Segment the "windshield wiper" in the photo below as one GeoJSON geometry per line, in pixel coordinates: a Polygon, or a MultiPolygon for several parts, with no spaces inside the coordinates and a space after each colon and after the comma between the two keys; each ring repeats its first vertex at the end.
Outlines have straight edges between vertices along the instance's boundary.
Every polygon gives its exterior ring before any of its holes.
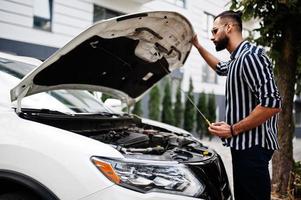
{"type": "Polygon", "coordinates": [[[28,116],[35,117],[41,117],[60,118],[82,118],[88,118],[107,117],[114,117],[118,118],[123,117],[130,117],[130,115],[124,114],[115,113],[107,112],[89,113],[66,113],[54,110],[44,109],[38,109],[26,108],[22,108],[21,112],[18,114],[22,117],[28,116]]]}
{"type": "Polygon", "coordinates": [[[123,116],[123,114],[115,113],[108,112],[102,111],[104,112],[92,113],[85,113],[86,115],[99,116],[106,116],[111,117],[115,116],[119,117],[123,116]]]}

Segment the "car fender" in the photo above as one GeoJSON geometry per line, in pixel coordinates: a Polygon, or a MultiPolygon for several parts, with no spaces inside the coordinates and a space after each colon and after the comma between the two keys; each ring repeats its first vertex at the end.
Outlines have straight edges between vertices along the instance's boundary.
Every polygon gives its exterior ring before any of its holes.
{"type": "Polygon", "coordinates": [[[91,156],[96,156],[121,158],[123,157],[119,152],[108,145],[83,136],[46,125],[20,118],[13,112],[9,113],[5,113],[5,117],[0,112],[0,118],[2,125],[0,135],[0,169],[5,170],[10,170],[24,174],[40,182],[52,191],[61,199],[77,199],[103,189],[114,184],[101,174],[91,161],[91,156]]]}

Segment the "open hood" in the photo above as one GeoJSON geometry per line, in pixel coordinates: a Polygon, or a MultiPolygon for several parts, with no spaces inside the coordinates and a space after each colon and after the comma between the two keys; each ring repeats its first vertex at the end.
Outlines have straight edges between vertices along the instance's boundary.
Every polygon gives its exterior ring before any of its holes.
{"type": "Polygon", "coordinates": [[[123,16],[99,22],[87,29],[56,52],[38,67],[24,77],[18,85],[11,90],[11,101],[18,100],[18,109],[21,105],[21,101],[23,97],[46,91],[60,89],[82,89],[92,91],[99,91],[108,93],[120,99],[130,105],[138,99],[157,82],[171,71],[183,66],[192,46],[190,41],[194,33],[191,25],[187,19],[180,14],[175,12],[155,11],[157,12],[146,12],[123,16]]]}

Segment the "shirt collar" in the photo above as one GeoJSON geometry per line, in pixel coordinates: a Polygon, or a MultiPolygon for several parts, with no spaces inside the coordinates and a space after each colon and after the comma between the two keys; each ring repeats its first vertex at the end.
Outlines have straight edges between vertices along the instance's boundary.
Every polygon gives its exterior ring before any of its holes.
{"type": "Polygon", "coordinates": [[[238,57],[242,51],[247,45],[249,43],[248,41],[244,41],[240,43],[236,49],[232,52],[230,56],[231,60],[232,60],[238,57]]]}

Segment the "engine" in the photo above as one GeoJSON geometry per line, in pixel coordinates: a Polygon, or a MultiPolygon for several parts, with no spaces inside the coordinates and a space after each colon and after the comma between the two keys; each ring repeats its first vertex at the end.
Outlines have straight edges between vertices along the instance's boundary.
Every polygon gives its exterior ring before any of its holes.
{"type": "Polygon", "coordinates": [[[183,162],[187,161],[192,162],[202,161],[211,157],[213,152],[203,145],[197,140],[190,135],[181,135],[174,133],[151,129],[145,129],[136,127],[134,128],[130,128],[119,130],[109,130],[104,133],[91,136],[90,137],[99,141],[109,144],[126,156],[129,157],[157,160],[174,160],[178,161],[183,162]]]}
{"type": "Polygon", "coordinates": [[[66,130],[97,140],[110,145],[127,157],[130,157],[144,159],[186,162],[197,162],[206,160],[216,155],[214,151],[209,149],[201,144],[197,139],[186,133],[175,133],[165,129],[147,124],[142,123],[140,119],[131,116],[115,117],[105,117],[97,115],[69,115],[57,112],[58,111],[40,110],[35,110],[25,109],[20,115],[20,117],[30,120],[46,124],[66,130]]]}

